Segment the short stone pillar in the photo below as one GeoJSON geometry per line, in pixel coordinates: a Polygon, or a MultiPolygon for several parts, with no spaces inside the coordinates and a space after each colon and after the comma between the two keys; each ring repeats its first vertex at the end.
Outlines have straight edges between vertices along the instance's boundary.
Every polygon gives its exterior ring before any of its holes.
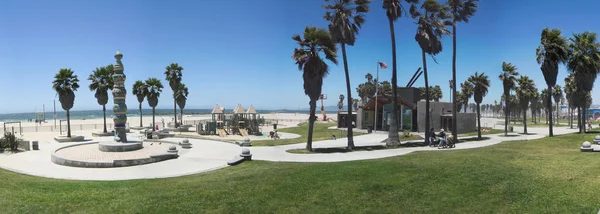
{"type": "Polygon", "coordinates": [[[593,148],[591,147],[591,143],[587,141],[585,141],[582,145],[580,149],[581,149],[581,152],[593,152],[593,148]]]}
{"type": "Polygon", "coordinates": [[[37,141],[32,141],[32,150],[39,150],[39,142],[37,141]]]}
{"type": "Polygon", "coordinates": [[[251,160],[252,156],[252,154],[251,154],[249,149],[247,148],[243,148],[241,153],[240,156],[241,157],[245,159],[243,160],[251,160]]]}
{"type": "Polygon", "coordinates": [[[179,143],[182,147],[182,148],[186,149],[190,149],[192,144],[188,142],[190,141],[188,139],[184,139],[183,141],[179,143]]]}
{"type": "Polygon", "coordinates": [[[245,147],[249,147],[253,145],[251,145],[251,141],[248,137],[244,139],[244,140],[240,145],[240,146],[245,147]]]}
{"type": "Polygon", "coordinates": [[[598,135],[596,136],[595,137],[593,140],[593,143],[596,144],[600,145],[600,135],[598,135]]]}
{"type": "Polygon", "coordinates": [[[176,146],[170,146],[167,152],[173,154],[177,154],[178,150],[177,150],[176,146]]]}

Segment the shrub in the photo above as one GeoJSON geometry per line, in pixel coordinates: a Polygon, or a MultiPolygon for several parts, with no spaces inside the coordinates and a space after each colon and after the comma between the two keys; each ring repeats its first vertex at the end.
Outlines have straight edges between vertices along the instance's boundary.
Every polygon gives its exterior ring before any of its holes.
{"type": "Polygon", "coordinates": [[[404,130],[403,133],[404,137],[411,137],[412,135],[409,130],[404,130]]]}
{"type": "Polygon", "coordinates": [[[2,146],[2,148],[8,148],[12,151],[18,151],[19,141],[22,139],[17,138],[14,133],[9,132],[5,132],[3,138],[0,139],[0,143],[2,146]]]}

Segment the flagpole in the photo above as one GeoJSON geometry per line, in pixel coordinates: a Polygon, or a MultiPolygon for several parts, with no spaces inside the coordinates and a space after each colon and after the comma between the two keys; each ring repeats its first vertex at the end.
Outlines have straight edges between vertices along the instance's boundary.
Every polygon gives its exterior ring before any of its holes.
{"type": "Polygon", "coordinates": [[[375,98],[376,99],[375,104],[375,118],[373,131],[376,132],[377,124],[377,116],[378,110],[377,106],[378,100],[378,85],[379,75],[378,77],[379,71],[379,59],[377,62],[377,72],[376,77],[377,75],[375,82],[376,91],[375,98]]]}

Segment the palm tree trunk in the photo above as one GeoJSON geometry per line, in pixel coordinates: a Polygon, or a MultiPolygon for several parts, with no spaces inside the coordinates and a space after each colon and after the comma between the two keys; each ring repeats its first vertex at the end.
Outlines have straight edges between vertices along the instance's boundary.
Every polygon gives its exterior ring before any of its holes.
{"type": "Polygon", "coordinates": [[[587,124],[586,120],[587,122],[586,114],[587,108],[584,104],[584,108],[582,108],[582,125],[584,132],[582,133],[587,133],[587,124]]]}
{"type": "MultiPolygon", "coordinates": [[[[509,112],[509,106],[505,100],[504,104],[505,102],[505,126],[504,133],[505,131],[505,136],[507,136],[508,125],[509,121],[508,122],[509,112]]],[[[505,99],[509,98],[508,97],[508,95],[506,92],[505,94],[505,99]]]]}
{"type": "Polygon", "coordinates": [[[70,119],[70,110],[66,110],[67,122],[67,138],[71,138],[71,134],[70,119]]]}
{"type": "Polygon", "coordinates": [[[395,35],[393,21],[391,18],[388,18],[389,22],[390,32],[392,44],[392,62],[393,66],[392,71],[392,98],[393,96],[392,105],[392,117],[390,121],[390,128],[388,134],[388,138],[385,146],[395,146],[399,145],[398,124],[397,117],[398,119],[398,114],[397,91],[397,71],[396,52],[395,35]]]}
{"type": "Polygon", "coordinates": [[[140,118],[140,127],[143,127],[142,116],[142,102],[139,103],[140,118]]]}
{"type": "Polygon", "coordinates": [[[526,111],[524,111],[523,114],[523,120],[524,130],[524,134],[527,134],[527,124],[526,119],[527,121],[526,114],[527,116],[526,111]]]}
{"type": "Polygon", "coordinates": [[[107,133],[106,118],[106,108],[104,104],[103,107],[103,116],[104,128],[103,132],[106,133],[107,133]]]}
{"type": "Polygon", "coordinates": [[[174,95],[174,118],[175,128],[179,127],[178,126],[177,119],[177,115],[176,111],[177,109],[176,104],[176,100],[174,95]]]}
{"type": "Polygon", "coordinates": [[[478,128],[478,139],[481,139],[481,122],[480,118],[481,120],[480,109],[480,103],[476,103],[477,105],[477,118],[478,122],[477,120],[478,128]]]}
{"type": "Polygon", "coordinates": [[[570,128],[573,129],[573,111],[575,110],[569,107],[570,111],[570,128]]]}
{"type": "MultiPolygon", "coordinates": [[[[552,106],[552,98],[551,93],[548,93],[548,95],[547,99],[549,100],[548,103],[548,109],[549,116],[548,114],[549,124],[549,137],[553,137],[553,129],[552,106]]],[[[549,84],[548,86],[548,91],[551,92],[552,92],[552,88],[549,84]]]]}
{"type": "Polygon", "coordinates": [[[182,126],[183,124],[183,108],[180,108],[180,116],[181,114],[180,122],[182,126]]]}
{"type": "Polygon", "coordinates": [[[430,124],[430,113],[429,115],[430,103],[429,98],[430,96],[429,91],[428,78],[426,60],[426,56],[425,51],[422,50],[422,54],[423,70],[425,85],[426,97],[425,116],[426,114],[425,121],[425,144],[428,145],[429,143],[429,136],[430,126],[433,124],[430,124]]]}
{"type": "Polygon", "coordinates": [[[314,123],[316,119],[315,113],[316,111],[316,100],[313,100],[309,101],[310,110],[309,115],[309,122],[307,142],[306,148],[308,151],[312,151],[312,141],[313,135],[314,123]]]}
{"type": "Polygon", "coordinates": [[[558,126],[559,122],[559,118],[560,120],[559,116],[559,112],[560,114],[559,109],[559,104],[558,102],[554,102],[556,103],[556,112],[557,110],[556,115],[556,123],[558,126]]]}
{"type": "Polygon", "coordinates": [[[352,150],[354,147],[353,136],[352,117],[352,107],[351,88],[349,76],[348,63],[347,61],[346,50],[344,42],[341,43],[344,66],[346,80],[347,96],[347,101],[348,111],[346,123],[347,127],[348,146],[347,147],[348,150],[352,150]]]}
{"type": "Polygon", "coordinates": [[[152,107],[152,127],[153,131],[154,131],[158,130],[156,129],[155,118],[155,107],[152,107]]]}
{"type": "Polygon", "coordinates": [[[577,120],[578,118],[578,124],[579,132],[580,134],[584,132],[582,130],[581,115],[581,108],[579,107],[577,107],[578,111],[577,120]]]}
{"type": "MultiPolygon", "coordinates": [[[[452,109],[452,135],[456,137],[457,135],[457,121],[456,102],[456,98],[457,94],[456,87],[456,21],[454,21],[453,24],[452,31],[453,29],[453,34],[452,38],[453,42],[453,46],[452,67],[452,98],[452,104],[453,102],[452,109]]],[[[456,14],[456,8],[454,8],[454,14],[456,14]]]]}

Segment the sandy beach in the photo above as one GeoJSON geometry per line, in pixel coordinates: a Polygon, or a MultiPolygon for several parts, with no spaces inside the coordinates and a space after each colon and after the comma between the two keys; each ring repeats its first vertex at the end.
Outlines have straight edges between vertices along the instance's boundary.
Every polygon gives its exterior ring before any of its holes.
{"type": "MultiPolygon", "coordinates": [[[[8,131],[13,130],[25,140],[47,141],[60,134],[62,127],[62,134],[66,135],[66,121],[56,121],[56,127],[53,120],[48,120],[46,123],[22,122],[20,128],[18,123],[8,123],[3,125],[8,131]]],[[[269,124],[273,123],[277,123],[279,128],[292,127],[301,122],[306,122],[309,114],[297,113],[272,113],[268,114],[260,114],[269,124]]],[[[70,121],[72,134],[77,135],[82,135],[87,137],[91,137],[91,133],[103,131],[103,118],[96,119],[78,119],[70,121]]],[[[183,120],[183,124],[194,124],[203,123],[213,119],[209,113],[208,115],[184,115],[183,120]]],[[[168,123],[173,121],[173,118],[166,115],[155,116],[155,122],[162,130],[168,123]]],[[[128,117],[128,123],[129,127],[139,127],[140,123],[140,117],[128,117]]],[[[144,126],[150,127],[152,121],[152,116],[146,116],[142,118],[144,126]]],[[[109,115],[106,119],[108,132],[112,130],[113,122],[109,115]]],[[[260,128],[263,133],[273,130],[273,125],[265,125],[260,128]]]]}

